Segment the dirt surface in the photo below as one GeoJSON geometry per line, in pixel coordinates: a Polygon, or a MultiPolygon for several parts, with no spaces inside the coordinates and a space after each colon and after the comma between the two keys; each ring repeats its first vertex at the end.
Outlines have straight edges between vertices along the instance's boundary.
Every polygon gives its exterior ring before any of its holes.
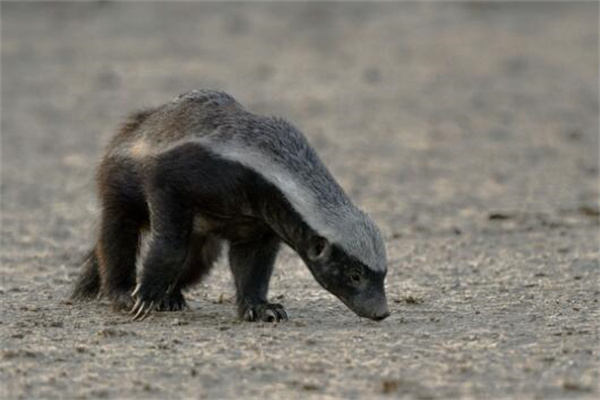
{"type": "Polygon", "coordinates": [[[309,4],[101,3],[2,4],[2,212],[0,312],[0,377],[3,398],[399,398],[414,399],[477,398],[598,398],[599,337],[598,242],[598,4],[535,3],[519,4],[313,3],[309,4]],[[65,299],[78,270],[77,263],[92,243],[97,210],[92,173],[104,145],[127,111],[168,101],[179,93],[198,88],[225,89],[254,112],[284,116],[304,131],[349,195],[378,221],[386,237],[389,263],[387,286],[392,316],[379,324],[358,318],[315,282],[297,256],[287,249],[280,255],[270,295],[285,304],[292,320],[282,324],[240,323],[235,318],[232,280],[222,260],[209,279],[188,295],[192,310],[180,313],[159,313],[139,324],[111,310],[107,303],[72,304],[65,299]]]}

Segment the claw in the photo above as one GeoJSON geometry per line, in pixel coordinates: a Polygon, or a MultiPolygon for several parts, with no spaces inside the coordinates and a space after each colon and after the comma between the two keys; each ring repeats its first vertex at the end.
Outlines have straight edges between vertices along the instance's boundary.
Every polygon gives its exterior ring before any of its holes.
{"type": "Polygon", "coordinates": [[[130,311],[129,315],[130,314],[133,314],[140,310],[137,309],[139,308],[142,303],[142,301],[139,297],[136,301],[136,302],[130,311]]]}
{"type": "Polygon", "coordinates": [[[271,309],[267,309],[265,313],[267,323],[268,322],[277,322],[278,320],[278,319],[275,312],[271,309]]]}
{"type": "Polygon", "coordinates": [[[141,284],[137,284],[133,292],[131,293],[131,297],[135,298],[139,291],[141,287],[141,284]]]}
{"type": "Polygon", "coordinates": [[[278,312],[279,320],[287,321],[288,320],[288,316],[285,310],[283,309],[279,309],[278,312]]]}
{"type": "Polygon", "coordinates": [[[145,305],[146,305],[145,302],[142,302],[141,305],[132,319],[134,321],[138,320],[144,311],[145,305]]]}
{"type": "Polygon", "coordinates": [[[143,321],[144,320],[153,312],[156,307],[155,308],[155,303],[153,300],[148,307],[146,311],[139,320],[139,321],[143,321]]]}
{"type": "Polygon", "coordinates": [[[141,306],[132,320],[135,321],[142,321],[147,318],[147,317],[155,308],[155,302],[153,301],[146,307],[146,302],[143,302],[141,306]]]}

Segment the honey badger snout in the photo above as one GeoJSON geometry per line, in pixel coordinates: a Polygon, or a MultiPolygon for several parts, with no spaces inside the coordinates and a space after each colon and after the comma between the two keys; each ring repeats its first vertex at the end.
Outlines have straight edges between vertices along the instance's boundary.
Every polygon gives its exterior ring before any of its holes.
{"type": "Polygon", "coordinates": [[[382,320],[388,317],[390,313],[388,308],[386,296],[382,284],[381,287],[370,287],[356,294],[348,299],[341,298],[346,305],[359,316],[378,321],[382,320]]]}
{"type": "Polygon", "coordinates": [[[379,302],[373,309],[374,310],[368,318],[378,321],[382,320],[386,318],[390,315],[389,309],[388,308],[386,299],[384,297],[383,301],[379,302]]]}
{"type": "Polygon", "coordinates": [[[316,238],[311,242],[305,255],[305,260],[307,265],[316,279],[324,288],[337,297],[358,316],[378,321],[385,319],[390,315],[385,292],[385,279],[387,271],[385,267],[374,268],[349,255],[339,246],[329,243],[325,238],[316,238]]]}

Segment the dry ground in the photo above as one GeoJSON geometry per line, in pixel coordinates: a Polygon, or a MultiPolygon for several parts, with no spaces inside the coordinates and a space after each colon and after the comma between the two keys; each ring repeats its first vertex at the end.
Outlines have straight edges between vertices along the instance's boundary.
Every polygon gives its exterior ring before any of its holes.
{"type": "Polygon", "coordinates": [[[0,312],[0,378],[3,398],[410,398],[598,398],[598,3],[532,3],[486,4],[464,3],[315,3],[307,4],[97,3],[2,4],[2,212],[0,312]],[[64,300],[77,271],[77,261],[93,242],[93,224],[98,210],[94,195],[93,170],[102,148],[125,112],[147,105],[155,105],[195,88],[226,89],[254,112],[284,115],[304,131],[351,197],[374,216],[386,235],[390,262],[387,288],[393,315],[380,324],[359,319],[316,284],[298,258],[287,249],[280,258],[270,293],[287,306],[292,321],[276,325],[237,323],[231,301],[233,290],[227,267],[223,262],[203,285],[189,294],[192,309],[183,313],[161,313],[141,323],[131,323],[126,315],[112,312],[106,303],[72,304],[64,300]]]}

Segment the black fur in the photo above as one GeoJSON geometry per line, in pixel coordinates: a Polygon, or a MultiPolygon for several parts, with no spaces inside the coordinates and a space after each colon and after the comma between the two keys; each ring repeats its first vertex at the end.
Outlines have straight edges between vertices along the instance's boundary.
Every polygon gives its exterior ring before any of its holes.
{"type": "Polygon", "coordinates": [[[159,303],[162,310],[179,310],[186,304],[180,291],[193,285],[208,273],[219,253],[222,239],[230,242],[229,260],[236,285],[239,317],[250,320],[274,318],[267,310],[274,309],[276,320],[287,317],[280,305],[268,306],[267,297],[268,286],[281,239],[269,225],[268,220],[288,242],[300,232],[308,229],[297,229],[303,223],[275,188],[254,172],[238,164],[223,160],[197,145],[191,144],[179,147],[155,160],[145,171],[146,176],[141,178],[139,168],[128,160],[111,160],[101,164],[99,176],[102,208],[99,239],[96,251],[91,253],[74,291],[74,298],[79,299],[94,297],[102,290],[117,308],[131,307],[133,302],[131,296],[136,284],[136,262],[142,230],[151,227],[150,248],[146,257],[141,275],[139,297],[159,303]],[[207,232],[193,233],[193,218],[199,215],[206,220],[207,232]],[[248,209],[249,215],[240,215],[239,210],[248,209]],[[264,220],[257,218],[257,214],[268,215],[264,220]],[[100,253],[101,263],[95,253],[100,253]]]}
{"type": "Polygon", "coordinates": [[[129,160],[117,160],[107,159],[100,166],[98,179],[100,184],[100,200],[102,207],[98,243],[96,249],[100,264],[100,274],[103,291],[113,303],[116,308],[125,308],[133,306],[131,295],[136,283],[136,261],[139,250],[139,246],[142,227],[148,224],[149,212],[146,203],[140,174],[137,165],[129,160]]]}
{"type": "MultiPolygon", "coordinates": [[[[207,235],[230,242],[229,259],[236,287],[239,318],[250,320],[282,319],[287,316],[280,305],[268,305],[267,292],[280,239],[266,221],[278,219],[283,222],[278,216],[294,214],[290,206],[281,202],[276,206],[277,190],[254,172],[236,163],[221,159],[199,145],[189,144],[179,147],[163,155],[155,161],[149,172],[148,190],[153,219],[149,222],[153,228],[152,246],[144,266],[139,296],[146,301],[157,302],[170,287],[199,269],[188,267],[189,251],[205,251],[205,245],[186,246],[193,227],[194,216],[203,219],[207,235]],[[269,218],[259,217],[269,211],[269,218]],[[239,210],[247,210],[247,214],[241,214],[239,210]]],[[[213,259],[201,266],[202,275],[207,272],[212,263],[213,259]]],[[[290,225],[296,225],[301,221],[296,214],[296,221],[290,225]]],[[[278,230],[285,232],[288,228],[284,226],[278,230]]]]}
{"type": "MultiPolygon", "coordinates": [[[[230,244],[228,257],[235,284],[239,318],[247,320],[287,320],[287,314],[281,305],[268,303],[267,294],[275,261],[281,242],[286,243],[301,256],[319,283],[339,298],[358,314],[375,319],[381,319],[388,315],[383,284],[386,272],[375,272],[312,229],[278,188],[252,169],[234,161],[224,159],[198,142],[184,142],[153,155],[131,155],[132,144],[139,140],[141,126],[164,123],[159,111],[150,110],[135,114],[113,139],[98,171],[98,190],[102,209],[98,241],[94,249],[86,259],[83,270],[73,293],[74,299],[88,299],[104,293],[116,308],[132,307],[132,291],[137,299],[136,310],[150,311],[153,305],[162,310],[180,310],[186,306],[183,290],[199,282],[211,269],[220,252],[222,241],[230,244]],[[136,261],[140,256],[140,244],[145,236],[149,237],[149,245],[140,274],[136,274],[136,261]]],[[[158,130],[153,140],[165,145],[185,137],[183,129],[186,119],[202,118],[192,106],[177,111],[182,114],[181,120],[168,120],[169,131],[158,130]]],[[[202,107],[216,107],[223,117],[232,106],[230,97],[216,96],[217,103],[202,103],[202,107]]]]}
{"type": "Polygon", "coordinates": [[[276,256],[279,249],[280,240],[274,233],[266,233],[253,240],[238,241],[230,243],[229,260],[236,286],[238,310],[240,318],[247,320],[259,319],[263,320],[276,319],[287,319],[287,314],[280,304],[268,304],[267,295],[269,283],[272,274],[276,256]],[[268,309],[274,314],[269,315],[268,309]]]}

